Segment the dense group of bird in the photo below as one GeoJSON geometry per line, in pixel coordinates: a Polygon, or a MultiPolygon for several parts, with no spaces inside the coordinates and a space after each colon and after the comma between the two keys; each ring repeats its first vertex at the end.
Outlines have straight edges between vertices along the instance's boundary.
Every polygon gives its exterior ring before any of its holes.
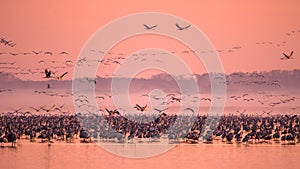
{"type": "MultiPolygon", "coordinates": [[[[184,110],[197,115],[185,115],[167,114],[166,111],[171,104],[181,103],[183,99],[176,93],[168,93],[163,104],[168,107],[162,108],[155,108],[151,110],[158,112],[156,115],[148,113],[150,107],[146,104],[144,105],[136,104],[132,107],[139,113],[126,114],[126,116],[117,109],[113,110],[106,108],[99,109],[99,111],[85,115],[80,113],[74,114],[63,110],[65,104],[59,104],[35,106],[28,106],[25,112],[22,108],[12,109],[14,111],[0,114],[0,142],[2,147],[5,143],[12,143],[13,148],[18,143],[25,139],[35,142],[39,139],[41,143],[47,142],[48,144],[58,141],[64,141],[68,143],[73,143],[76,138],[81,138],[83,143],[91,142],[92,137],[96,141],[127,142],[132,142],[135,140],[159,141],[164,138],[168,139],[170,143],[225,143],[230,144],[234,143],[247,145],[252,144],[297,144],[300,140],[300,116],[296,114],[272,114],[274,107],[280,104],[284,104],[292,102],[299,98],[285,94],[280,96],[277,96],[263,92],[258,93],[264,100],[252,98],[250,93],[244,93],[240,95],[232,95],[228,97],[234,101],[257,102],[258,104],[270,106],[271,110],[264,110],[263,113],[246,113],[247,110],[237,110],[238,115],[234,114],[224,115],[213,120],[206,115],[197,114],[195,109],[187,108],[184,110]],[[209,120],[209,129],[213,131],[211,134],[205,135],[205,123],[209,120]]],[[[22,56],[32,55],[39,58],[37,63],[40,68],[22,68],[18,66],[16,61],[1,61],[0,66],[1,74],[6,73],[10,73],[16,76],[21,75],[28,75],[41,74],[41,78],[47,80],[61,80],[69,74],[65,69],[83,65],[89,65],[90,62],[97,62],[105,66],[122,64],[125,59],[126,54],[122,52],[115,53],[110,51],[106,52],[99,50],[91,49],[91,52],[107,55],[103,59],[95,60],[88,60],[86,57],[80,58],[76,61],[69,58],[71,54],[65,50],[60,51],[40,50],[30,50],[23,52],[12,52],[0,51],[0,56],[16,58],[22,56]],[[58,56],[62,58],[54,60],[58,56]],[[63,56],[65,61],[61,61],[63,56]]],[[[231,84],[235,84],[263,86],[280,88],[281,84],[276,80],[259,80],[264,77],[262,74],[254,72],[252,73],[233,73],[227,76],[227,85],[231,84]],[[248,81],[247,77],[258,79],[253,81],[248,81]],[[234,77],[239,77],[240,81],[233,81],[234,77]]],[[[174,50],[169,53],[184,55],[194,54],[217,53],[225,52],[230,53],[244,48],[244,45],[236,45],[228,49],[209,50],[193,49],[189,49],[180,51],[174,50]]],[[[39,94],[43,94],[47,96],[70,97],[74,93],[56,93],[50,90],[53,87],[48,82],[45,90],[35,90],[34,93],[39,94]]],[[[89,101],[86,96],[82,95],[74,100],[74,104],[82,108],[89,106],[89,101]]],[[[0,38],[0,43],[1,47],[15,48],[17,44],[11,40],[4,38],[0,38]]],[[[162,55],[167,53],[141,53],[132,55],[135,61],[145,61],[144,55],[162,55]]],[[[286,40],[275,42],[256,42],[256,45],[275,45],[278,47],[286,45],[286,40]]],[[[295,53],[293,49],[289,53],[283,52],[280,60],[290,60],[294,58],[295,53]]],[[[187,31],[194,27],[191,25],[182,26],[176,22],[173,27],[180,31],[187,31]]],[[[148,31],[155,31],[159,29],[159,25],[153,25],[143,24],[142,27],[148,31]]],[[[112,99],[112,95],[106,93],[102,95],[95,96],[95,99],[103,100],[112,99]]],[[[192,96],[200,101],[205,101],[212,102],[211,98],[206,97],[192,96]]],[[[300,32],[300,30],[294,30],[285,34],[289,37],[300,32]]],[[[98,80],[88,77],[83,80],[96,84],[98,80]]],[[[0,89],[0,93],[12,92],[14,89],[0,89]]],[[[290,107],[291,111],[295,112],[300,107],[290,107]]],[[[140,97],[151,97],[147,94],[144,94],[140,97]]],[[[162,99],[151,96],[156,100],[162,99]]]]}
{"type": "Polygon", "coordinates": [[[164,112],[157,114],[131,114],[121,115],[118,110],[112,110],[106,109],[107,113],[97,114],[98,113],[84,114],[59,114],[51,115],[18,111],[0,114],[0,142],[2,147],[7,143],[11,143],[15,147],[17,143],[22,143],[22,141],[27,139],[31,142],[47,143],[60,142],[74,143],[77,138],[86,143],[90,143],[93,138],[95,141],[123,143],[131,143],[135,141],[154,142],[158,142],[164,139],[168,139],[170,144],[177,143],[188,143],[193,144],[201,142],[208,144],[242,144],[246,145],[253,144],[271,144],[294,145],[300,142],[300,116],[296,114],[287,115],[277,114],[266,115],[244,114],[237,115],[233,114],[224,115],[219,118],[214,119],[215,117],[209,119],[208,115],[168,114],[164,112]],[[209,129],[213,131],[210,135],[202,135],[205,131],[205,123],[209,123],[209,129]]]}

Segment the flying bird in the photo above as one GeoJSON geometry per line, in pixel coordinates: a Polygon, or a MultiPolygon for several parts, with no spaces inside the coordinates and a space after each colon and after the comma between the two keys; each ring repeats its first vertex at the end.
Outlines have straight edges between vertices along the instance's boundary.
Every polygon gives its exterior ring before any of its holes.
{"type": "Polygon", "coordinates": [[[201,98],[200,101],[207,101],[211,102],[211,99],[209,98],[201,98]]]}
{"type": "Polygon", "coordinates": [[[94,98],[99,99],[104,99],[102,100],[106,99],[102,96],[97,96],[94,98]]]}
{"type": "Polygon", "coordinates": [[[154,108],[154,110],[160,113],[162,113],[168,109],[169,108],[161,109],[154,108]]]}
{"type": "Polygon", "coordinates": [[[181,27],[177,22],[176,24],[176,28],[177,26],[178,30],[183,30],[187,29],[192,25],[188,25],[184,27],[181,27]]]}
{"type": "Polygon", "coordinates": [[[295,51],[290,51],[292,52],[288,55],[284,53],[283,54],[284,57],[280,59],[282,60],[293,59],[292,56],[294,52],[295,51]]]}
{"type": "Polygon", "coordinates": [[[195,111],[191,108],[186,108],[183,110],[187,111],[187,110],[192,112],[195,113],[195,111]]]}
{"type": "Polygon", "coordinates": [[[236,112],[240,114],[244,114],[247,110],[245,108],[242,112],[238,110],[236,112]]]}
{"type": "Polygon", "coordinates": [[[141,106],[137,104],[133,107],[135,108],[139,111],[141,111],[142,112],[147,110],[147,103],[145,106],[141,106]]]}
{"type": "Polygon", "coordinates": [[[116,109],[114,110],[108,110],[106,107],[105,109],[109,114],[109,116],[112,116],[116,114],[120,115],[120,114],[116,109]]]}
{"type": "Polygon", "coordinates": [[[149,26],[145,24],[143,24],[146,30],[154,30],[155,27],[157,27],[157,25],[149,26]]]}
{"type": "Polygon", "coordinates": [[[181,102],[181,98],[179,98],[172,96],[171,99],[171,101],[176,101],[180,103],[181,102]]]}
{"type": "Polygon", "coordinates": [[[64,51],[63,51],[58,54],[63,55],[63,54],[66,55],[70,54],[64,51]]]}
{"type": "Polygon", "coordinates": [[[84,102],[89,103],[89,100],[85,99],[81,99],[77,98],[76,100],[75,98],[75,102],[79,102],[83,103],[84,102]]]}
{"type": "Polygon", "coordinates": [[[23,55],[30,55],[32,53],[28,52],[24,52],[23,55]]]}
{"type": "Polygon", "coordinates": [[[44,55],[53,55],[53,53],[48,51],[44,52],[44,55]]]}
{"type": "Polygon", "coordinates": [[[31,107],[28,107],[36,111],[37,112],[38,112],[44,108],[45,106],[45,105],[39,108],[31,107]]]}
{"type": "Polygon", "coordinates": [[[36,55],[37,55],[41,53],[43,52],[41,51],[37,51],[39,52],[35,51],[31,51],[36,55]]]}
{"type": "Polygon", "coordinates": [[[265,114],[270,115],[273,110],[273,109],[269,111],[264,111],[263,109],[263,114],[265,114]]]}
{"type": "Polygon", "coordinates": [[[48,108],[44,108],[44,105],[41,109],[47,112],[53,111],[53,110],[55,107],[55,105],[51,105],[53,106],[47,109],[48,108]]]}
{"type": "Polygon", "coordinates": [[[17,53],[9,53],[13,56],[16,56],[20,54],[17,53]]]}
{"type": "Polygon", "coordinates": [[[147,94],[143,94],[140,96],[149,97],[149,95],[147,94]]]}

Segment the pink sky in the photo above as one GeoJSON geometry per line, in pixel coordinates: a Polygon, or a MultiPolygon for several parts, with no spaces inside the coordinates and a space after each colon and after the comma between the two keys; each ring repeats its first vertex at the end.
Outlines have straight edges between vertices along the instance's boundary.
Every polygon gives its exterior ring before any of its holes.
{"type": "MultiPolygon", "coordinates": [[[[259,0],[243,2],[238,0],[232,1],[178,1],[139,1],[133,2],[128,0],[120,1],[113,0],[104,2],[94,1],[89,2],[59,1],[50,1],[46,2],[38,1],[7,1],[1,2],[0,9],[1,12],[0,17],[1,24],[0,37],[12,40],[18,45],[12,48],[0,44],[0,52],[5,52],[6,54],[0,56],[1,61],[6,62],[17,61],[16,65],[28,69],[28,64],[34,64],[38,66],[29,66],[32,68],[39,68],[43,69],[51,65],[38,65],[38,61],[42,59],[50,61],[54,60],[62,62],[69,59],[75,61],[81,49],[90,36],[96,31],[111,21],[127,15],[142,12],[160,12],[167,13],[178,16],[185,19],[195,25],[204,32],[214,45],[216,49],[223,50],[219,55],[224,67],[225,73],[230,73],[236,71],[256,71],[278,69],[300,69],[300,48],[299,44],[300,40],[300,22],[299,18],[300,14],[299,8],[300,2],[296,0],[283,1],[259,1],[259,0]],[[30,55],[13,57],[8,53],[13,52],[30,52],[33,50],[50,51],[56,53],[63,51],[69,52],[70,56],[38,56],[30,55]],[[289,53],[294,49],[294,59],[284,61],[280,60],[283,52],[289,53]],[[236,46],[241,46],[241,48],[232,52],[226,52],[236,46]]],[[[127,40],[115,47],[118,52],[124,52],[119,50],[125,49],[130,52],[145,48],[159,47],[163,49],[178,49],[180,45],[167,43],[170,39],[161,39],[155,37],[150,41],[148,36],[127,40]],[[146,40],[138,39],[143,38],[146,40]]],[[[182,56],[195,73],[203,73],[203,69],[198,69],[199,62],[196,63],[192,60],[187,60],[182,56]]],[[[60,70],[57,72],[71,71],[66,78],[72,78],[72,68],[66,70],[60,70]]],[[[30,77],[22,77],[25,79],[30,79],[30,77]]]]}

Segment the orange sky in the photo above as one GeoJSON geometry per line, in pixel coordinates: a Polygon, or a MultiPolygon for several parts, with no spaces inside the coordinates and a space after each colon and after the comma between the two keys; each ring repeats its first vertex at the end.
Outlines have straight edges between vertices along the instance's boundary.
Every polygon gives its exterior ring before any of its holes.
{"type": "MultiPolygon", "coordinates": [[[[236,71],[256,71],[276,69],[294,69],[300,68],[300,48],[299,44],[300,40],[300,12],[298,8],[300,5],[300,1],[296,0],[280,1],[259,1],[259,0],[243,2],[238,0],[232,1],[186,1],[181,0],[163,1],[154,0],[150,1],[102,1],[79,2],[69,1],[50,1],[46,2],[30,0],[32,1],[2,1],[0,7],[0,19],[1,23],[0,38],[10,39],[18,45],[12,48],[0,44],[0,52],[5,52],[6,54],[0,55],[1,62],[8,62],[17,61],[16,65],[29,69],[28,64],[32,63],[37,64],[39,60],[44,59],[49,61],[54,60],[63,62],[69,59],[75,61],[81,49],[90,36],[96,31],[111,21],[127,15],[142,12],[160,12],[167,13],[178,16],[185,19],[195,25],[204,32],[218,50],[224,50],[219,55],[223,64],[226,74],[236,71]],[[71,54],[68,56],[36,56],[32,55],[12,57],[9,52],[29,52],[33,50],[51,51],[55,53],[66,51],[71,54]],[[284,61],[280,59],[282,52],[289,53],[294,50],[294,59],[284,61]],[[232,52],[227,52],[236,46],[241,46],[241,48],[232,52]]],[[[131,52],[146,47],[159,47],[163,49],[169,49],[173,47],[178,49],[177,45],[172,46],[168,43],[156,43],[160,40],[153,41],[153,43],[143,43],[141,40],[131,40],[131,43],[127,43],[126,49],[131,52]]],[[[189,66],[197,73],[203,73],[203,70],[198,69],[199,63],[195,64],[190,60],[189,66]]],[[[42,69],[50,65],[48,64],[35,66],[42,69]]],[[[115,49],[126,48],[121,45],[115,49]]],[[[144,42],[150,37],[145,37],[144,42]]],[[[69,73],[68,78],[73,78],[69,73]]],[[[30,79],[30,77],[25,77],[25,79],[30,79]]],[[[66,70],[58,70],[61,72],[66,70]]]]}

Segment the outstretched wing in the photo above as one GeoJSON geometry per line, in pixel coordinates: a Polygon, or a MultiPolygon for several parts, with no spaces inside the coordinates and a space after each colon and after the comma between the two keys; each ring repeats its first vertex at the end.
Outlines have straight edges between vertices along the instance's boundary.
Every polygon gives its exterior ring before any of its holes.
{"type": "Polygon", "coordinates": [[[152,29],[158,26],[156,25],[152,26],[149,28],[152,29]]]}
{"type": "Polygon", "coordinates": [[[178,29],[181,30],[184,28],[180,27],[181,26],[177,23],[175,24],[178,29]]]}
{"type": "Polygon", "coordinates": [[[151,26],[149,26],[145,24],[143,24],[146,29],[150,30],[156,27],[157,27],[157,25],[151,26]]]}
{"type": "Polygon", "coordinates": [[[284,57],[288,59],[290,58],[287,54],[283,53],[284,57]]]}
{"type": "Polygon", "coordinates": [[[189,25],[185,27],[182,29],[186,29],[190,27],[192,25],[189,25]]]}
{"type": "Polygon", "coordinates": [[[68,72],[66,72],[60,76],[60,78],[64,77],[68,72]]]}
{"type": "Polygon", "coordinates": [[[191,108],[186,108],[183,110],[188,110],[194,113],[196,112],[191,108]]]}
{"type": "Polygon", "coordinates": [[[40,110],[33,107],[28,107],[35,110],[36,111],[40,110]]]}
{"type": "Polygon", "coordinates": [[[151,29],[151,27],[147,26],[149,25],[143,24],[146,29],[151,29]]]}
{"type": "Polygon", "coordinates": [[[139,109],[143,108],[139,105],[137,104],[136,104],[136,107],[139,109]]]}
{"type": "Polygon", "coordinates": [[[106,108],[105,109],[109,114],[110,116],[112,113],[112,112],[106,108]]]}

